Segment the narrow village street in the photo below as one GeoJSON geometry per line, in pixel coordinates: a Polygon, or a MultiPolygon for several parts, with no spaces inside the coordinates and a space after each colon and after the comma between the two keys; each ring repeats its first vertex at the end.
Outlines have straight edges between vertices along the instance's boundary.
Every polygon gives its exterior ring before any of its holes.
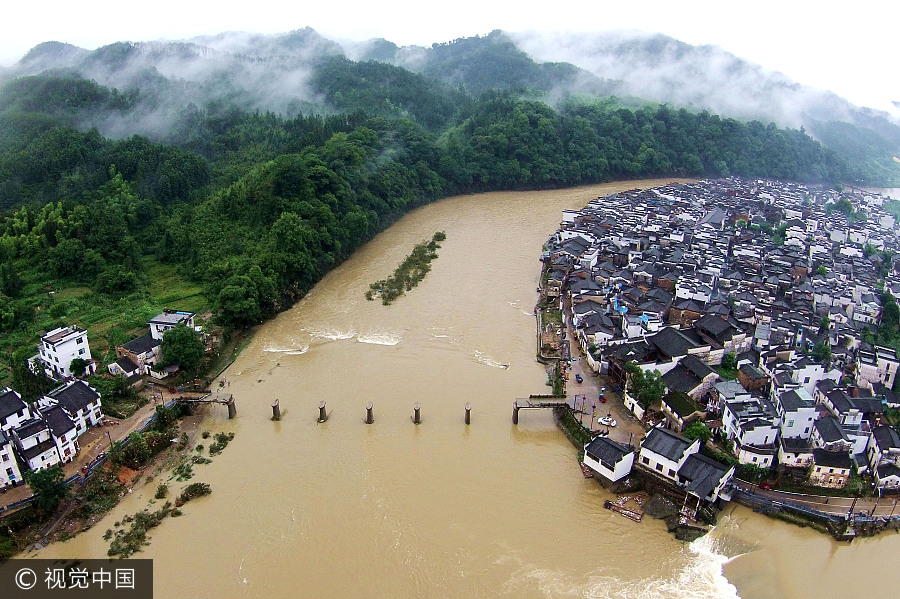
{"type": "MultiPolygon", "coordinates": [[[[631,444],[637,447],[646,434],[645,427],[630,411],[625,408],[621,393],[615,392],[605,376],[594,372],[590,367],[578,343],[569,318],[565,318],[567,336],[571,361],[566,388],[567,401],[574,407],[574,411],[580,423],[597,434],[609,431],[609,439],[626,444],[631,444]],[[597,420],[603,417],[611,417],[616,423],[614,427],[605,426],[597,420]],[[577,382],[576,375],[581,375],[583,382],[577,382]]],[[[565,313],[569,313],[568,306],[565,313]]]]}

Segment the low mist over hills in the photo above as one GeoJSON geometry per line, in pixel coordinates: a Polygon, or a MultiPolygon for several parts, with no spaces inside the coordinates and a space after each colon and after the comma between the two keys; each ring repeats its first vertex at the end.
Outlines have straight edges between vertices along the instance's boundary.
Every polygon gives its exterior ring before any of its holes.
{"type": "Polygon", "coordinates": [[[385,62],[478,94],[490,89],[517,88],[544,92],[550,100],[578,93],[627,96],[703,110],[744,120],[754,119],[814,131],[818,122],[843,121],[867,128],[882,126],[897,127],[888,114],[859,108],[831,93],[802,86],[777,73],[741,59],[715,46],[692,46],[661,34],[620,31],[591,34],[509,33],[495,31],[487,35],[434,44],[429,48],[415,46],[399,47],[386,39],[340,45],[308,28],[278,35],[267,35],[230,32],[178,42],[120,42],[89,51],[67,44],[48,42],[35,47],[2,77],[8,78],[64,69],[119,90],[137,88],[151,97],[171,101],[166,92],[186,102],[201,103],[226,98],[244,109],[270,110],[288,115],[323,100],[310,81],[314,69],[333,57],[385,62]]]}
{"type": "Polygon", "coordinates": [[[614,97],[617,105],[633,108],[655,103],[747,121],[754,120],[804,130],[839,154],[866,166],[866,179],[889,179],[898,173],[892,157],[900,154],[900,126],[886,113],[857,107],[832,93],[809,88],[712,46],[692,46],[663,35],[626,32],[569,35],[529,33],[510,34],[500,31],[425,47],[400,47],[385,39],[340,44],[308,28],[277,35],[232,32],[172,42],[119,42],[90,51],[60,42],[47,42],[32,48],[17,64],[1,73],[0,112],[47,111],[80,130],[95,128],[105,137],[124,138],[137,133],[162,142],[184,145],[197,134],[199,115],[225,114],[229,111],[271,112],[281,116],[350,114],[360,111],[374,117],[409,118],[437,134],[460,114],[461,107],[484,94],[500,92],[555,105],[583,98],[614,97]],[[89,89],[76,81],[93,81],[106,89],[89,89]]]}
{"type": "MultiPolygon", "coordinates": [[[[900,181],[898,127],[885,115],[859,109],[828,94],[808,90],[713,48],[694,48],[660,36],[585,37],[568,41],[496,33],[424,47],[399,47],[387,40],[341,44],[306,29],[275,36],[229,33],[175,42],[119,42],[91,51],[58,42],[41,43],[1,76],[0,108],[0,353],[35,346],[32,332],[66,324],[86,309],[130,311],[122,306],[146,304],[148,286],[162,272],[203,302],[225,328],[252,326],[300,299],[324,274],[411,209],[450,195],[488,191],[550,189],[618,180],[666,177],[727,177],[768,178],[829,185],[850,184],[886,185],[900,181]],[[79,289],[76,295],[46,294],[48,287],[79,289]]],[[[28,372],[24,353],[15,372],[28,372]]]]}

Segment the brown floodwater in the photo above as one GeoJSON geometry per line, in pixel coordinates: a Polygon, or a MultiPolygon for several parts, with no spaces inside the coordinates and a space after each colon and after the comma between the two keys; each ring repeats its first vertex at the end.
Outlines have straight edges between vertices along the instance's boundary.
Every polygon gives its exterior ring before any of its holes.
{"type": "MultiPolygon", "coordinates": [[[[151,533],[152,543],[136,556],[154,558],[156,597],[278,597],[594,598],[831,597],[885,595],[900,579],[890,565],[900,548],[897,534],[842,546],[819,534],[767,519],[741,507],[729,507],[714,533],[690,545],[676,541],[659,521],[633,522],[602,508],[608,494],[578,470],[576,450],[553,424],[551,413],[539,410],[522,411],[518,427],[510,424],[513,399],[547,391],[545,369],[535,361],[534,306],[542,245],[556,229],[563,209],[579,208],[600,195],[664,182],[637,181],[556,191],[458,196],[416,210],[359,250],[294,307],[263,326],[224,376],[237,401],[238,418],[229,422],[224,408],[212,406],[203,428],[212,431],[234,431],[235,439],[211,464],[196,466],[194,480],[211,483],[213,494],[185,505],[183,518],[168,518],[151,533]],[[428,276],[413,291],[389,306],[363,298],[370,282],[387,277],[415,245],[441,229],[447,236],[428,276]],[[329,421],[317,424],[318,403],[325,400],[329,421]],[[421,402],[422,425],[411,423],[414,402],[421,402]],[[278,399],[284,419],[273,423],[271,404],[278,399]],[[464,425],[464,403],[472,404],[472,424],[464,425]],[[374,406],[374,424],[364,424],[369,400],[374,406]]],[[[39,557],[104,557],[109,544],[100,537],[122,516],[147,507],[155,489],[155,482],[129,496],[91,531],[42,550],[39,557]]],[[[188,483],[170,483],[175,492],[188,483]]]]}

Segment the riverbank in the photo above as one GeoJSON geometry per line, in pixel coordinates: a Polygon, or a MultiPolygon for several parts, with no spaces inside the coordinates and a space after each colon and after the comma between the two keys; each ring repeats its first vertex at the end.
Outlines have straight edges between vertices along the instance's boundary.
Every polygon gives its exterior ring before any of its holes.
{"type": "MultiPolygon", "coordinates": [[[[67,539],[90,529],[126,496],[179,467],[189,472],[194,464],[203,463],[200,458],[201,439],[209,436],[209,431],[201,431],[199,427],[208,414],[209,404],[190,404],[189,413],[179,418],[178,442],[155,455],[137,471],[124,466],[114,467],[107,457],[113,445],[126,441],[132,433],[146,429],[156,417],[156,408],[180,398],[198,398],[209,392],[180,392],[165,385],[151,384],[137,393],[144,398],[143,405],[127,419],[104,418],[104,426],[92,427],[80,438],[81,449],[73,461],[63,465],[64,480],[69,481],[72,495],[62,503],[56,513],[48,518],[33,513],[34,509],[26,502],[32,495],[29,485],[17,487],[3,494],[4,503],[16,508],[0,512],[0,517],[11,522],[29,521],[13,538],[20,550],[29,550],[67,539]]],[[[210,383],[218,378],[234,361],[253,339],[256,328],[237,332],[231,336],[207,365],[207,371],[199,377],[210,383]]]]}

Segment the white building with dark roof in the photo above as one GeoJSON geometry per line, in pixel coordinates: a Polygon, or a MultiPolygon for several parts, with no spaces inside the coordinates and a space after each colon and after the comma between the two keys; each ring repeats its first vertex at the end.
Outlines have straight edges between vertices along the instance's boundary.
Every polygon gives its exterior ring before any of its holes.
{"type": "Polygon", "coordinates": [[[33,417],[28,406],[17,392],[9,388],[5,388],[0,393],[0,431],[8,432],[10,430],[19,426],[33,417]]]}
{"type": "Polygon", "coordinates": [[[0,429],[0,490],[2,490],[20,484],[23,480],[15,455],[13,441],[0,429]]]}
{"type": "Polygon", "coordinates": [[[166,310],[151,319],[148,323],[152,338],[161,341],[165,332],[179,324],[183,324],[189,328],[194,329],[194,319],[195,313],[186,311],[181,311],[166,310]]]}
{"type": "Polygon", "coordinates": [[[100,396],[98,392],[83,381],[75,380],[55,389],[39,399],[38,403],[41,407],[60,406],[74,423],[78,436],[82,435],[89,426],[97,426],[102,420],[103,416],[100,396]]]}
{"type": "Polygon", "coordinates": [[[734,473],[734,467],[725,465],[700,454],[700,440],[689,440],[680,435],[661,427],[654,427],[641,444],[638,464],[640,468],[669,480],[695,499],[694,510],[702,502],[714,502],[719,499],[734,473]]]}
{"type": "Polygon", "coordinates": [[[42,409],[40,412],[42,417],[47,424],[54,442],[61,462],[66,463],[72,461],[78,452],[79,448],[77,440],[78,435],[75,424],[72,420],[60,406],[51,406],[42,409]]]}
{"type": "Polygon", "coordinates": [[[631,445],[622,444],[602,436],[594,439],[584,447],[584,458],[583,463],[606,481],[613,483],[622,479],[631,473],[635,456],[635,448],[631,445]]]}
{"type": "Polygon", "coordinates": [[[61,460],[56,443],[47,422],[43,418],[39,417],[30,420],[11,432],[16,444],[16,449],[23,462],[29,470],[37,471],[57,465],[61,460]]]}
{"type": "Polygon", "coordinates": [[[734,441],[734,452],[740,463],[754,464],[762,468],[768,468],[773,464],[777,451],[776,442],[778,438],[778,418],[774,407],[763,399],[754,397],[747,399],[725,401],[723,409],[723,429],[728,439],[734,441]]]}
{"type": "Polygon", "coordinates": [[[883,491],[900,489],[900,435],[892,426],[884,425],[874,427],[866,451],[866,457],[875,479],[877,488],[883,491]]]}

